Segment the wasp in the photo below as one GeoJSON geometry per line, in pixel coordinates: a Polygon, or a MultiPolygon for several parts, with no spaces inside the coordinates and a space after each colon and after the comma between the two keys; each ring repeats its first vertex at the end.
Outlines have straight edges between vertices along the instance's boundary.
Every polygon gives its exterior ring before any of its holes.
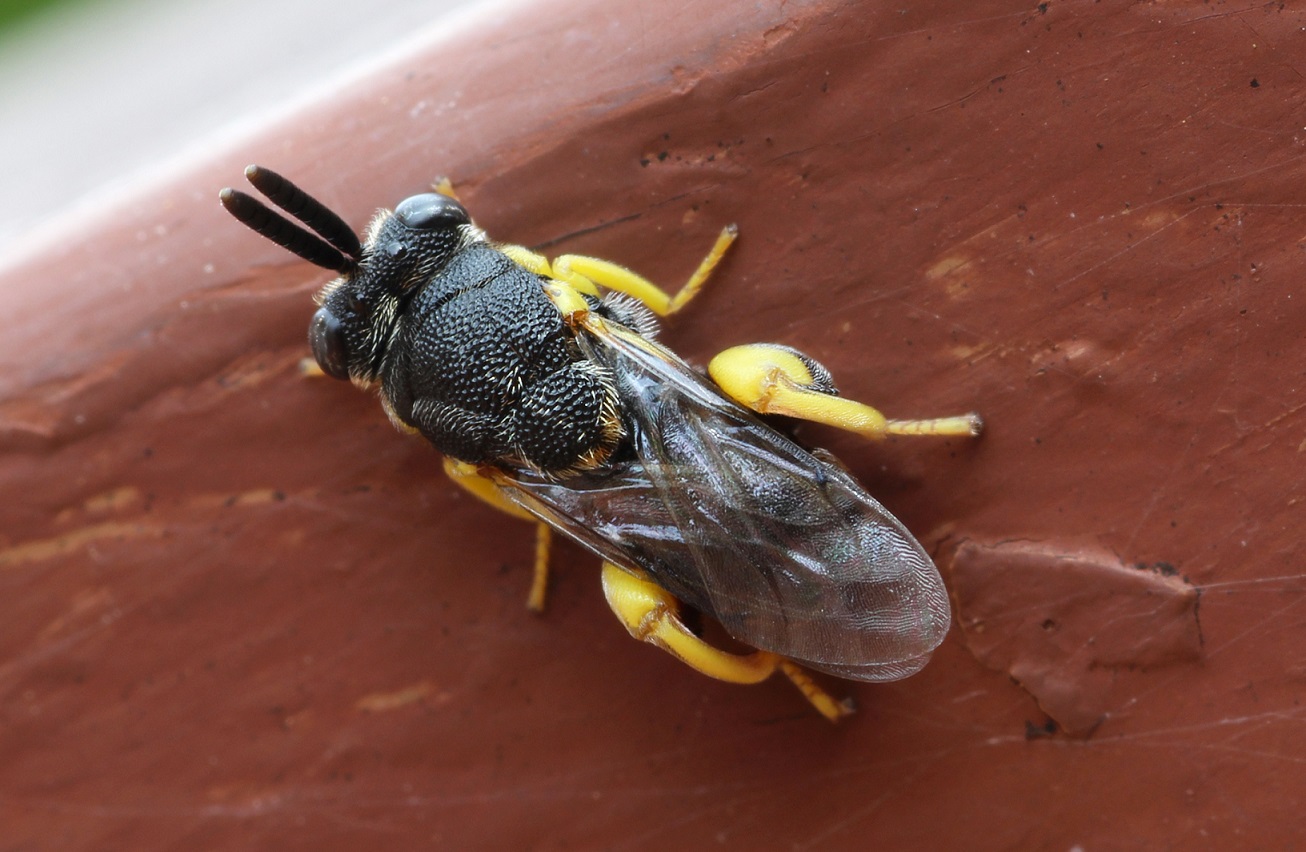
{"type": "Polygon", "coordinates": [[[280,174],[253,165],[245,171],[250,184],[297,223],[247,193],[224,188],[220,203],[244,225],[312,264],[338,273],[320,292],[307,336],[321,372],[376,391],[396,428],[423,436],[445,456],[444,468],[455,482],[494,507],[538,524],[535,570],[529,604],[543,608],[551,529],[600,556],[605,599],[628,631],[710,677],[736,683],[758,683],[780,670],[826,718],[836,719],[853,709],[817,684],[808,669],[866,682],[904,678],[922,668],[950,626],[950,607],[940,575],[922,546],[830,453],[802,446],[770,422],[772,416],[821,422],[877,440],[889,435],[977,436],[983,426],[977,414],[919,420],[890,420],[874,408],[839,396],[828,370],[802,352],[776,344],[737,345],[713,358],[703,375],[657,341],[659,319],[675,314],[694,298],[736,237],[734,225],[725,228],[687,283],[673,295],[623,266],[595,258],[569,254],[551,260],[524,247],[492,241],[474,222],[447,182],[378,212],[359,239],[343,219],[280,174]],[[725,650],[690,627],[707,615],[747,650],[725,650]]]}

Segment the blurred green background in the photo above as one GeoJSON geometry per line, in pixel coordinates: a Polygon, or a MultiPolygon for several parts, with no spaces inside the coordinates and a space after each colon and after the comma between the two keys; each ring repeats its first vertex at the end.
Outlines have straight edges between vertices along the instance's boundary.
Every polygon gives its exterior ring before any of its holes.
{"type": "Polygon", "coordinates": [[[98,2],[98,0],[0,0],[0,38],[7,36],[10,31],[25,20],[43,11],[54,7],[76,5],[81,3],[98,2]]]}
{"type": "MultiPolygon", "coordinates": [[[[43,236],[65,237],[82,217],[105,216],[142,181],[159,178],[221,146],[238,145],[244,133],[284,112],[289,105],[323,95],[366,65],[414,40],[428,40],[459,10],[494,13],[480,0],[253,0],[0,0],[0,162],[6,164],[0,186],[0,266],[41,245],[43,236]]],[[[250,151],[251,161],[268,153],[250,151]]]]}

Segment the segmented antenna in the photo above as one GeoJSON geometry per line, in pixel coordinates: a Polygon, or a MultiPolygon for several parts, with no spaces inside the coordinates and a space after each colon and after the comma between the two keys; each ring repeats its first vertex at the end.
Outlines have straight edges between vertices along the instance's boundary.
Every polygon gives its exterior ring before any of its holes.
{"type": "Polygon", "coordinates": [[[246,226],[303,259],[318,266],[340,272],[348,272],[356,266],[361,253],[359,241],[346,223],[324,205],[276,173],[250,165],[245,174],[252,184],[277,205],[293,215],[319,235],[314,234],[271,209],[261,201],[245,193],[229,188],[220,191],[219,199],[225,209],[246,226]]]}
{"type": "Polygon", "coordinates": [[[308,227],[345,255],[356,260],[361,257],[361,247],[358,237],[343,219],[327,207],[278,173],[255,165],[249,165],[244,172],[248,181],[268,199],[308,227]]]}

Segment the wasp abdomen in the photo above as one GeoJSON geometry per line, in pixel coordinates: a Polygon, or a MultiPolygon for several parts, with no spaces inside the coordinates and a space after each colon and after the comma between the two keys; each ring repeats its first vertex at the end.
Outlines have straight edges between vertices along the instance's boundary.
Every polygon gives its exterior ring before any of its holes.
{"type": "Polygon", "coordinates": [[[554,473],[587,467],[608,454],[619,436],[615,390],[608,374],[580,354],[571,331],[542,289],[541,279],[486,244],[464,248],[416,294],[400,320],[388,362],[382,369],[383,389],[398,417],[421,431],[442,453],[467,462],[516,461],[554,473]]]}

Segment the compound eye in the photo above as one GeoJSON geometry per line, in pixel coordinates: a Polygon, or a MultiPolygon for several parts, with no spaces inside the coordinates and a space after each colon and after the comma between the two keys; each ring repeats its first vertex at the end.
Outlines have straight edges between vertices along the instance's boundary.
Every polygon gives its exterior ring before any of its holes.
{"type": "Polygon", "coordinates": [[[395,209],[394,213],[396,218],[407,227],[417,230],[431,230],[469,224],[471,219],[464,207],[454,199],[438,193],[428,193],[410,197],[402,201],[395,209]]]}
{"type": "Polygon", "coordinates": [[[314,357],[320,368],[329,376],[339,379],[348,379],[348,349],[342,324],[327,308],[323,307],[315,312],[310,325],[309,338],[314,357]]]}

